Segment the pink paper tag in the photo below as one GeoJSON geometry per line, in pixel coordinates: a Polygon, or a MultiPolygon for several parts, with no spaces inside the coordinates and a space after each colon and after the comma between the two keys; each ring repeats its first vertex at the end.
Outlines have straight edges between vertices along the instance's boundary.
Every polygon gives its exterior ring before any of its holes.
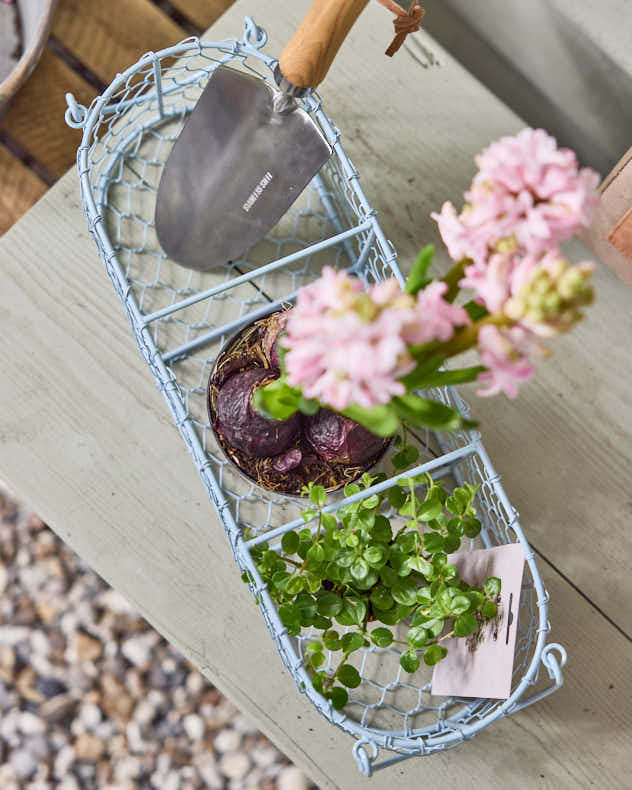
{"type": "Polygon", "coordinates": [[[501,591],[497,617],[483,626],[480,631],[467,638],[448,638],[442,643],[448,648],[448,655],[435,666],[432,684],[432,694],[437,695],[507,699],[510,694],[518,620],[518,613],[524,565],[524,552],[521,544],[507,544],[496,547],[468,552],[460,552],[448,556],[448,561],[457,567],[460,577],[472,586],[482,586],[488,577],[495,576],[501,579],[501,591]]]}

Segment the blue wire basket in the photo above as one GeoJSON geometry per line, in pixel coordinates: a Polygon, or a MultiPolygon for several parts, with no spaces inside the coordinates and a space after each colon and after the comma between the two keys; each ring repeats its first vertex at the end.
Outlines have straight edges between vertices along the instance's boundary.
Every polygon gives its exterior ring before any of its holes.
{"type": "MultiPolygon", "coordinates": [[[[251,557],[251,548],[265,541],[277,549],[285,532],[304,524],[297,501],[260,488],[235,470],[217,444],[206,414],[207,382],[218,352],[236,330],[292,300],[300,287],[316,279],[325,263],[354,273],[370,284],[392,275],[403,283],[392,244],[387,240],[360,185],[357,172],[344,151],[339,133],[313,91],[301,100],[335,150],[332,158],[269,235],[241,258],[205,274],[186,270],[169,260],[158,243],[154,225],[155,202],[161,173],[170,151],[213,70],[224,63],[270,81],[277,60],[263,52],[266,33],[247,16],[242,38],[207,42],[193,37],[160,52],[147,54],[123,73],[86,109],[67,94],[67,123],[84,131],[77,158],[81,195],[91,237],[126,310],[141,352],[159,386],[224,527],[240,571],[249,571],[252,592],[282,659],[301,691],[328,720],[355,737],[353,753],[364,775],[416,755],[427,755],[461,745],[495,720],[526,707],[561,687],[566,653],[561,645],[548,643],[548,596],[537,568],[535,558],[477,432],[466,431],[450,434],[418,433],[420,463],[407,474],[429,472],[459,485],[465,480],[480,486],[476,504],[484,529],[469,549],[521,542],[527,566],[523,580],[511,696],[506,701],[432,696],[429,667],[408,676],[400,667],[398,649],[370,647],[358,652],[357,668],[363,680],[340,713],[313,688],[304,666],[307,647],[314,638],[307,628],[297,637],[289,637],[251,557]],[[381,748],[392,754],[380,759],[381,748]]],[[[334,496],[327,508],[331,511],[397,484],[394,476],[352,497],[334,496]]],[[[430,394],[467,414],[467,406],[450,387],[430,394]]],[[[333,668],[330,654],[323,668],[333,668]]]]}

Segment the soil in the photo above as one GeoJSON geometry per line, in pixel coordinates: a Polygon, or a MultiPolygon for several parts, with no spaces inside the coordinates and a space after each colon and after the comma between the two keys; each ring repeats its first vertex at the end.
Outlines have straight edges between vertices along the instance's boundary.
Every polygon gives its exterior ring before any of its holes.
{"type": "Polygon", "coordinates": [[[22,54],[23,46],[18,8],[16,3],[7,3],[0,0],[0,84],[4,81],[13,70],[22,54]]]}
{"type": "MultiPolygon", "coordinates": [[[[291,447],[284,451],[283,457],[292,449],[299,449],[303,458],[299,465],[288,471],[280,471],[275,467],[281,456],[259,458],[248,455],[231,445],[223,434],[217,420],[216,403],[220,388],[234,373],[253,368],[261,368],[275,372],[262,345],[266,329],[276,312],[244,327],[225,347],[219,354],[208,384],[208,406],[210,423],[220,444],[228,459],[232,461],[244,475],[262,487],[280,494],[300,496],[302,488],[311,481],[324,487],[330,493],[359,478],[363,473],[373,467],[382,456],[390,443],[388,439],[384,441],[379,451],[362,465],[323,460],[314,450],[307,440],[302,429],[291,447]]],[[[300,415],[302,426],[306,418],[300,415]]]]}

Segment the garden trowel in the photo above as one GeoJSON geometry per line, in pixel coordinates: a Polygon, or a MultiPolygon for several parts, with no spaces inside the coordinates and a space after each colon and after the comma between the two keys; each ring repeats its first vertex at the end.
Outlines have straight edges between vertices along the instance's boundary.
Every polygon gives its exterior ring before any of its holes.
{"type": "Polygon", "coordinates": [[[239,258],[247,249],[265,236],[292,204],[331,155],[332,150],[314,120],[294,100],[323,80],[341,44],[368,0],[316,0],[292,39],[283,51],[274,73],[276,86],[238,70],[225,67],[216,68],[168,158],[159,186],[155,219],[158,238],[165,252],[179,264],[197,270],[208,270],[239,258]]]}

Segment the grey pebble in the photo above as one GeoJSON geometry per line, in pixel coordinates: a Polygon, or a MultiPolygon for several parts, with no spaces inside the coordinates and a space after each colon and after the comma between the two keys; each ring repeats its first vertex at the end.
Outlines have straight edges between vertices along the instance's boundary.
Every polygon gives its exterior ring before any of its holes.
{"type": "Polygon", "coordinates": [[[10,755],[10,763],[17,775],[24,779],[28,779],[34,774],[37,769],[37,759],[25,748],[19,748],[13,750],[10,755]]]}

